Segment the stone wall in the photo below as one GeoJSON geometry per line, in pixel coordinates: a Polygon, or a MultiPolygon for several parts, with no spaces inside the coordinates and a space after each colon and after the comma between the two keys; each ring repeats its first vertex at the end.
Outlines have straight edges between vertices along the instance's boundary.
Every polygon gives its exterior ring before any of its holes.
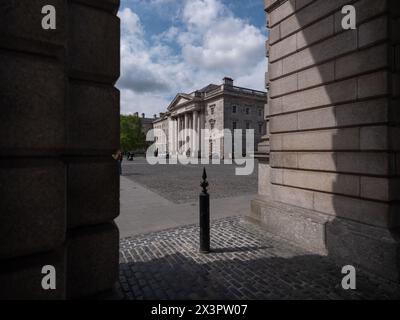
{"type": "Polygon", "coordinates": [[[361,266],[371,271],[394,280],[399,280],[398,260],[398,228],[400,223],[399,200],[399,111],[398,101],[399,93],[399,2],[382,0],[335,1],[327,0],[293,0],[287,1],[265,0],[270,32],[268,44],[270,93],[269,106],[271,151],[270,158],[270,178],[263,184],[269,184],[269,196],[261,195],[253,202],[253,217],[263,222],[270,231],[278,233],[316,252],[325,253],[344,263],[361,266]],[[342,6],[353,3],[357,14],[357,30],[342,30],[342,6]]]}
{"type": "Polygon", "coordinates": [[[215,121],[214,128],[218,130],[223,130],[224,128],[224,100],[222,96],[216,99],[212,99],[205,102],[204,103],[205,125],[205,129],[211,130],[211,126],[210,121],[215,121]],[[214,108],[214,112],[212,115],[211,110],[212,106],[214,108]]]}
{"type": "Polygon", "coordinates": [[[0,103],[1,107],[0,152],[0,299],[9,298],[50,299],[78,298],[95,294],[112,288],[118,274],[118,260],[119,232],[112,220],[119,215],[119,183],[118,170],[110,155],[119,147],[119,92],[114,85],[119,76],[120,62],[120,23],[116,15],[120,0],[41,0],[19,1],[3,0],[0,5],[0,103]],[[43,30],[41,26],[42,15],[41,10],[44,5],[55,5],[57,17],[57,30],[43,30]],[[45,264],[56,267],[56,290],[42,290],[42,268],[45,264]]]}
{"type": "MultiPolygon", "coordinates": [[[[210,138],[212,140],[212,144],[208,144],[208,142],[204,142],[203,144],[206,149],[208,148],[209,155],[219,156],[224,154],[224,141],[222,137],[218,135],[211,131],[211,121],[214,121],[214,129],[221,131],[224,129],[224,99],[221,95],[220,97],[213,99],[208,100],[203,103],[202,111],[204,118],[204,128],[210,130],[211,135],[210,138]],[[212,115],[211,110],[214,107],[214,112],[212,115]]],[[[202,151],[206,153],[206,150],[202,151]]]]}
{"type": "Polygon", "coordinates": [[[264,118],[264,106],[266,98],[265,99],[261,98],[241,97],[237,96],[226,95],[224,101],[224,127],[233,131],[233,122],[236,122],[236,129],[241,129],[243,133],[242,138],[242,154],[246,154],[246,134],[247,122],[249,125],[249,129],[254,129],[254,150],[258,150],[258,145],[265,129],[264,118]],[[232,107],[236,105],[236,113],[232,113],[232,107]],[[263,125],[262,126],[261,134],[259,130],[259,124],[263,125]],[[249,109],[249,114],[245,113],[247,108],[249,109]],[[259,114],[259,110],[261,110],[261,115],[259,114]]]}
{"type": "Polygon", "coordinates": [[[260,99],[242,98],[226,96],[224,100],[224,114],[225,128],[233,130],[233,121],[237,122],[237,129],[246,129],[246,123],[249,122],[250,124],[250,129],[254,129],[255,139],[255,144],[257,145],[262,135],[265,134],[264,114],[265,100],[264,102],[260,99]],[[236,106],[236,113],[232,113],[232,106],[236,106]],[[259,124],[263,125],[261,134],[259,131],[259,124]],[[249,108],[249,114],[246,114],[246,108],[249,108]],[[259,115],[259,110],[261,110],[261,115],[259,115]]]}
{"type": "MultiPolygon", "coordinates": [[[[208,101],[204,104],[205,112],[205,128],[211,130],[210,120],[215,120],[215,128],[221,132],[225,129],[233,130],[233,122],[236,121],[236,129],[246,130],[246,122],[250,123],[250,129],[254,129],[255,141],[255,150],[262,136],[259,131],[259,124],[263,125],[262,130],[265,131],[264,118],[264,102],[262,98],[238,97],[227,95],[222,96],[222,97],[208,101]],[[232,113],[232,106],[236,106],[236,113],[232,113]],[[214,105],[214,114],[212,115],[210,109],[214,105]],[[245,113],[246,108],[249,108],[249,115],[245,113]],[[261,115],[258,114],[258,110],[261,110],[261,115]]],[[[223,143],[224,139],[220,139],[220,149],[216,150],[213,144],[213,152],[220,154],[224,154],[223,143]]],[[[245,133],[243,130],[243,136],[242,147],[244,153],[245,151],[245,133]]]]}

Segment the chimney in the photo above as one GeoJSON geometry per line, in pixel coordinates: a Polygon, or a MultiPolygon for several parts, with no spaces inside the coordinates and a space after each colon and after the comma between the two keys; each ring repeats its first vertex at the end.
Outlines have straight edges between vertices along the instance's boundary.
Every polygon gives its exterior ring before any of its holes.
{"type": "Polygon", "coordinates": [[[234,80],[228,77],[224,77],[226,78],[223,78],[223,84],[226,86],[233,86],[234,80]]]}
{"type": "Polygon", "coordinates": [[[140,116],[139,115],[138,112],[135,112],[134,115],[136,117],[140,116]]]}
{"type": "Polygon", "coordinates": [[[155,113],[154,115],[154,119],[157,119],[157,115],[155,113]]]}
{"type": "Polygon", "coordinates": [[[141,114],[143,119],[145,118],[145,113],[143,113],[141,114]]]}

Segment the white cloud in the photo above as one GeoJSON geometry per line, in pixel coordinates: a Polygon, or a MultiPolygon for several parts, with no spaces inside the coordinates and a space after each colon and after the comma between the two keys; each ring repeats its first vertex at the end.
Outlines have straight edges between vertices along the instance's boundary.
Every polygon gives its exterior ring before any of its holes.
{"type": "Polygon", "coordinates": [[[121,20],[121,32],[124,36],[125,37],[139,37],[143,36],[144,32],[144,31],[141,24],[140,25],[140,20],[137,14],[130,9],[126,8],[122,10],[118,14],[121,20]]]}
{"type": "MultiPolygon", "coordinates": [[[[148,114],[163,112],[169,103],[169,98],[179,92],[186,92],[194,90],[211,83],[219,83],[224,76],[229,76],[235,78],[235,84],[260,90],[264,88],[264,75],[267,62],[265,58],[264,46],[265,36],[261,30],[238,18],[219,0],[186,0],[181,11],[180,24],[172,26],[158,35],[148,37],[138,15],[129,8],[120,11],[122,36],[121,43],[121,78],[117,84],[121,91],[121,109],[123,113],[143,112],[148,114]]],[[[170,2],[174,0],[150,0],[153,2],[170,2]]]]}
{"type": "MultiPolygon", "coordinates": [[[[145,39],[146,35],[138,17],[131,9],[126,8],[120,12],[122,36],[121,41],[121,77],[117,84],[120,89],[130,90],[137,93],[169,93],[175,89],[174,82],[170,79],[175,79],[178,81],[187,81],[190,76],[185,70],[183,63],[179,61],[179,58],[173,55],[170,47],[164,45],[160,43],[151,46],[145,39]]],[[[124,112],[124,105],[122,109],[124,112]]]]}
{"type": "Polygon", "coordinates": [[[203,28],[210,27],[213,22],[221,15],[226,8],[220,1],[216,0],[187,0],[183,12],[183,17],[184,21],[193,26],[203,28]]]}
{"type": "Polygon", "coordinates": [[[260,60],[265,58],[263,51],[264,36],[261,31],[253,26],[246,24],[241,20],[233,17],[229,17],[215,23],[215,25],[204,33],[201,43],[196,45],[193,41],[189,41],[183,44],[182,51],[186,61],[192,65],[211,70],[219,69],[225,72],[234,72],[232,76],[236,76],[257,64],[260,60]]]}
{"type": "Polygon", "coordinates": [[[170,42],[175,41],[178,36],[180,32],[179,28],[172,26],[167,30],[164,32],[163,32],[160,34],[153,36],[153,40],[157,42],[162,42],[162,41],[166,42],[170,42]]]}
{"type": "Polygon", "coordinates": [[[239,86],[245,87],[257,90],[265,91],[265,77],[266,67],[267,63],[265,59],[263,60],[262,60],[256,65],[246,73],[243,74],[236,78],[236,85],[239,86]]]}

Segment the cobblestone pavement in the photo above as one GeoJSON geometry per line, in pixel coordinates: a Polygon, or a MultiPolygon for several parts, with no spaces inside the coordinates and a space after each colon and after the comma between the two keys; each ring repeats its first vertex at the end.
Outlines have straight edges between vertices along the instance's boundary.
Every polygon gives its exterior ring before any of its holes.
{"type": "Polygon", "coordinates": [[[235,197],[253,194],[257,194],[257,182],[258,170],[257,159],[255,161],[253,174],[246,176],[239,176],[235,175],[235,165],[216,164],[212,165],[184,165],[180,164],[162,165],[151,165],[143,158],[136,158],[131,163],[125,159],[123,163],[123,176],[145,187],[167,199],[176,203],[186,203],[198,200],[198,195],[201,189],[199,186],[204,166],[206,168],[210,185],[210,199],[235,197]]]}
{"type": "Polygon", "coordinates": [[[326,257],[315,255],[294,246],[273,235],[267,233],[258,226],[248,222],[238,217],[214,221],[211,225],[212,253],[202,255],[198,251],[198,227],[193,225],[122,239],[120,246],[120,278],[118,290],[125,299],[288,299],[391,299],[400,297],[400,288],[357,270],[357,290],[343,290],[341,286],[342,275],[340,267],[335,265],[326,257]]]}

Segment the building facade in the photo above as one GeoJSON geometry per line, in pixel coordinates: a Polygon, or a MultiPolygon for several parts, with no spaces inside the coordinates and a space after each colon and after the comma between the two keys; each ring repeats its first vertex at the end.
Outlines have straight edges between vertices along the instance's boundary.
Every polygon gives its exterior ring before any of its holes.
{"type": "Polygon", "coordinates": [[[224,133],[224,129],[233,130],[242,130],[242,141],[241,146],[236,143],[236,148],[241,148],[244,154],[246,145],[245,130],[254,130],[255,150],[265,132],[264,109],[267,99],[267,93],[265,92],[234,86],[233,80],[225,77],[221,85],[210,84],[204,88],[188,94],[178,93],[169,106],[166,113],[162,114],[153,124],[154,129],[162,129],[155,132],[155,139],[157,148],[170,154],[186,154],[194,157],[207,155],[220,158],[231,156],[236,151],[231,137],[224,133]],[[208,129],[211,135],[201,137],[199,132],[203,129],[208,129]],[[193,136],[194,132],[198,133],[197,137],[193,136]]]}
{"type": "Polygon", "coordinates": [[[170,124],[169,118],[167,113],[160,113],[159,119],[153,120],[153,129],[159,130],[160,131],[155,131],[156,133],[161,131],[162,130],[164,134],[156,134],[154,135],[154,139],[156,143],[156,148],[162,153],[166,153],[168,150],[168,146],[167,148],[168,142],[169,132],[168,128],[169,122],[170,124]]]}
{"type": "Polygon", "coordinates": [[[395,58],[399,54],[398,17],[400,12],[399,1],[355,1],[354,5],[357,12],[357,29],[344,30],[338,22],[343,17],[342,8],[349,2],[324,0],[308,1],[265,0],[265,7],[268,17],[269,38],[267,42],[269,91],[268,112],[270,148],[265,149],[265,161],[259,161],[259,189],[257,198],[252,201],[251,218],[263,224],[266,230],[299,245],[316,254],[328,255],[340,265],[353,265],[395,282],[400,280],[400,236],[399,201],[400,197],[399,178],[399,130],[400,116],[394,110],[399,110],[399,60],[395,58]]]}

